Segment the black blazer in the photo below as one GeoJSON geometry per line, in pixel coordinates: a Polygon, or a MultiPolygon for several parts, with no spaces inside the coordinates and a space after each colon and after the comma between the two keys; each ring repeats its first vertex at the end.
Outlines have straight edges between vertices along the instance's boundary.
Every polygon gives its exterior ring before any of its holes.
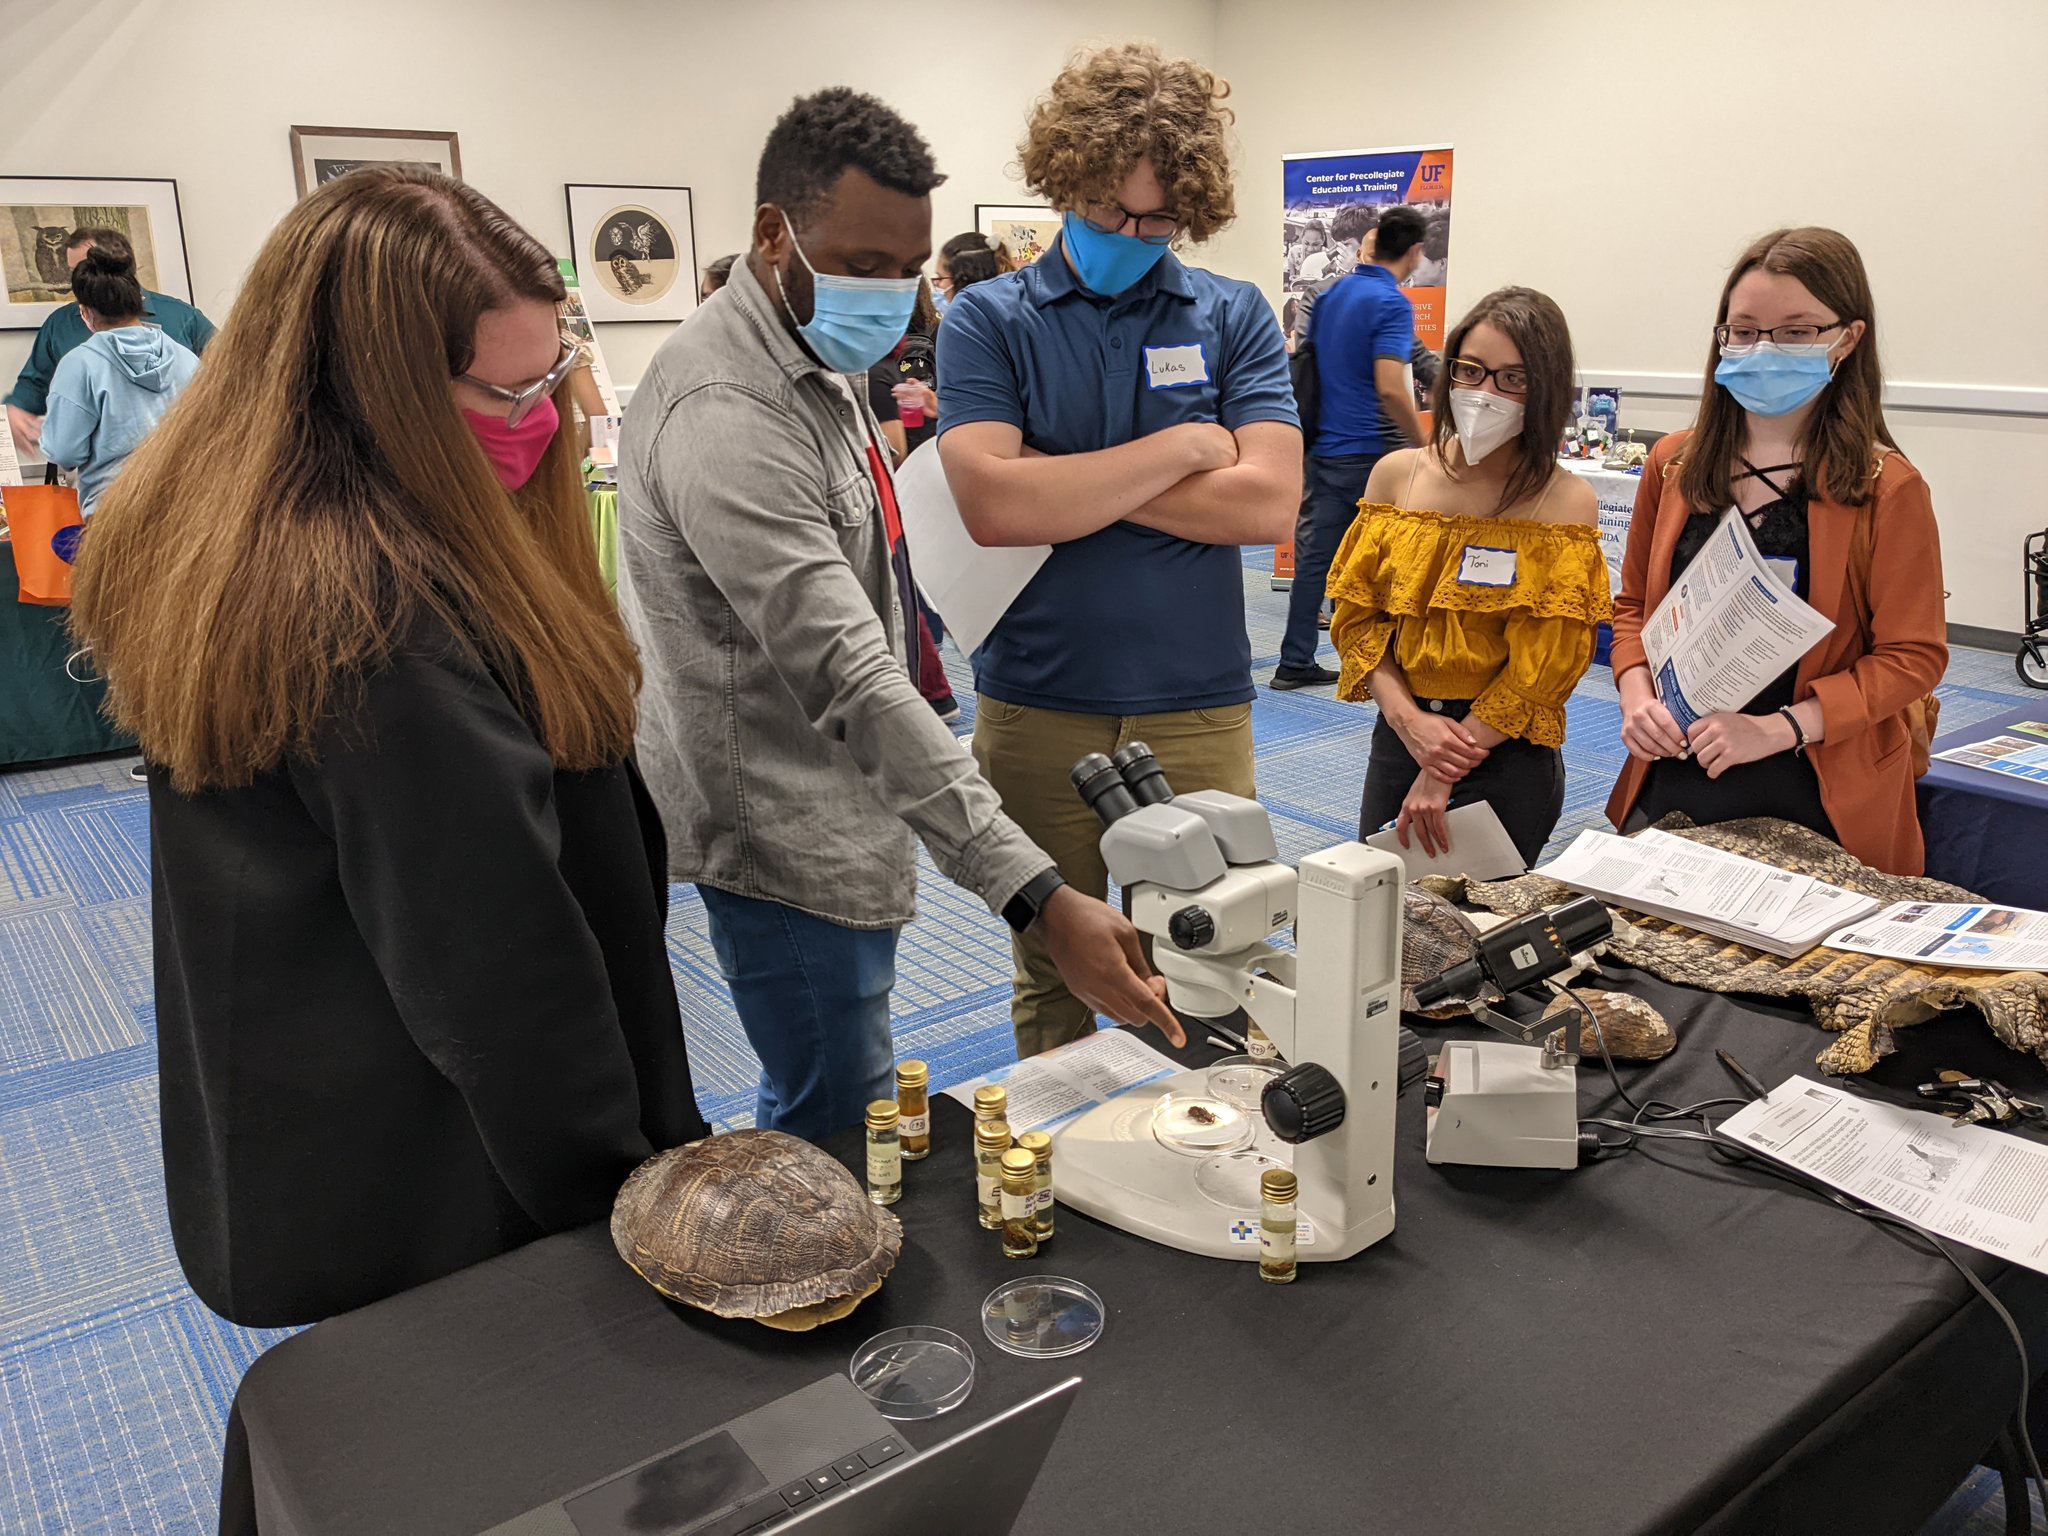
{"type": "Polygon", "coordinates": [[[321,733],[315,762],[293,761],[241,788],[184,796],[151,768],[153,915],[165,1181],[176,1252],[194,1289],[213,1310],[244,1326],[302,1324],[368,1303],[549,1234],[604,1218],[622,1178],[650,1153],[708,1133],[694,1096],[664,933],[668,893],[661,822],[631,764],[581,774],[559,773],[504,689],[435,623],[421,623],[392,663],[364,683],[358,706],[321,733]]]}

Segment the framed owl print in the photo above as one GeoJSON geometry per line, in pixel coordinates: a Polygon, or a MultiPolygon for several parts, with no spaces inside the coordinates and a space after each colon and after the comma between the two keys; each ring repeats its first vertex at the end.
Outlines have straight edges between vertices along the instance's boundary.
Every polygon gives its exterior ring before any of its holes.
{"type": "Polygon", "coordinates": [[[144,288],[189,302],[193,301],[176,182],[171,179],[75,177],[0,177],[0,329],[36,329],[56,309],[70,303],[71,244],[78,230],[113,230],[127,239],[135,253],[138,279],[144,288]]]}
{"type": "Polygon", "coordinates": [[[566,192],[574,261],[584,305],[591,321],[606,323],[683,320],[696,309],[699,285],[690,188],[566,184],[566,192]]]}

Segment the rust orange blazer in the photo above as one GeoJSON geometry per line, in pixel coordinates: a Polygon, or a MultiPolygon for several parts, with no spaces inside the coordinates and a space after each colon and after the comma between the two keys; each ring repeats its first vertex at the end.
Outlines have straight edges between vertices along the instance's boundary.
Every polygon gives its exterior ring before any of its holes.
{"type": "MultiPolygon", "coordinates": [[[[1865,649],[1845,570],[1857,511],[1816,492],[1809,504],[1809,602],[1837,626],[1797,667],[1794,698],[1820,700],[1824,741],[1809,749],[1824,806],[1844,848],[1867,864],[1892,874],[1919,875],[1925,865],[1904,707],[1934,689],[1947,668],[1945,607],[1938,531],[1925,481],[1901,453],[1888,452],[1877,469],[1869,597],[1874,645],[1865,649]]],[[[1658,441],[1644,470],[1628,535],[1622,592],[1614,598],[1612,665],[1615,678],[1647,661],[1641,641],[1643,621],[1667,593],[1679,533],[1691,512],[1672,464],[1689,434],[1680,431],[1658,441]]],[[[1638,794],[1649,764],[1630,756],[1606,808],[1611,823],[1622,826],[1638,794]]]]}

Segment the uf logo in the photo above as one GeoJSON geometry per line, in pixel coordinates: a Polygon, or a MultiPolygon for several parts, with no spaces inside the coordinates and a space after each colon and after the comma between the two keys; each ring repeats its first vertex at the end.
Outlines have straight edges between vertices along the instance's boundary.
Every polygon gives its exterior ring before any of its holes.
{"type": "Polygon", "coordinates": [[[1424,184],[1440,182],[1443,167],[1439,164],[1420,167],[1418,179],[1424,184]]]}

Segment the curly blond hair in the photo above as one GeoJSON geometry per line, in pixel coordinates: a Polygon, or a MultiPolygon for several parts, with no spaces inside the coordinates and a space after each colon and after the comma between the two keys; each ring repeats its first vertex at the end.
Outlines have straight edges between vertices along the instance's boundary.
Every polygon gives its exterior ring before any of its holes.
{"type": "Polygon", "coordinates": [[[1062,211],[1086,205],[1115,202],[1120,186],[1141,161],[1149,158],[1185,236],[1203,242],[1232,222],[1236,212],[1226,135],[1235,115],[1223,104],[1230,86],[1213,72],[1190,59],[1168,59],[1152,44],[1126,42],[1074,58],[1034,107],[1019,151],[1026,185],[1062,211]]]}

